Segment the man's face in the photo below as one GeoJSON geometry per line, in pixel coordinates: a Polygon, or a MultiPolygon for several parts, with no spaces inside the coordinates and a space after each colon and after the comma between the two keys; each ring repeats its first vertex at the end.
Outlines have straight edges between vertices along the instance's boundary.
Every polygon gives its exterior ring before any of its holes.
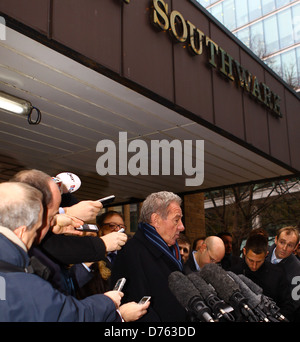
{"type": "Polygon", "coordinates": [[[246,264],[247,264],[251,271],[255,272],[256,271],[262,266],[265,260],[266,254],[264,253],[257,254],[252,251],[253,250],[249,249],[248,253],[244,247],[243,252],[245,259],[246,264]]]}
{"type": "Polygon", "coordinates": [[[179,237],[180,232],[184,231],[184,226],[182,222],[182,211],[178,203],[172,201],[167,210],[168,214],[166,219],[164,219],[158,214],[153,214],[152,224],[156,229],[158,233],[166,243],[170,246],[174,245],[179,237]]]}
{"type": "Polygon", "coordinates": [[[276,247],[275,251],[275,254],[277,258],[283,259],[288,257],[293,253],[297,246],[297,239],[296,234],[292,233],[288,235],[284,230],[280,235],[278,239],[276,235],[275,240],[276,247]]]}
{"type": "Polygon", "coordinates": [[[185,263],[188,259],[190,251],[190,245],[188,243],[182,242],[178,242],[178,244],[182,260],[183,263],[185,263]]]}
{"type": "Polygon", "coordinates": [[[53,220],[55,216],[58,212],[61,201],[61,196],[60,191],[56,183],[51,179],[50,181],[49,179],[49,185],[51,190],[52,196],[52,202],[48,206],[45,213],[44,214],[44,218],[42,226],[38,233],[37,239],[37,243],[40,243],[47,233],[52,224],[53,220]]]}
{"type": "Polygon", "coordinates": [[[225,248],[225,254],[231,254],[232,250],[232,237],[230,236],[224,235],[223,237],[222,235],[222,240],[223,240],[225,248]]]}

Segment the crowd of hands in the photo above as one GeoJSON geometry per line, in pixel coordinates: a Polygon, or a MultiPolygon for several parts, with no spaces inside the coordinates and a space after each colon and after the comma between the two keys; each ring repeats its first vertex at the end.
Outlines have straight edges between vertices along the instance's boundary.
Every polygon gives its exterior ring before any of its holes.
{"type": "MultiPolygon", "coordinates": [[[[81,230],[75,229],[78,228],[85,223],[95,223],[95,219],[102,207],[102,203],[98,201],[85,200],[73,205],[73,206],[63,208],[65,212],[64,214],[56,214],[50,222],[51,231],[56,234],[68,234],[81,236],[86,234],[81,230]]],[[[147,313],[150,302],[143,304],[132,302],[126,303],[121,305],[121,301],[124,294],[123,292],[114,290],[103,293],[113,301],[123,320],[127,322],[137,320],[147,313]]],[[[106,253],[120,250],[125,244],[128,238],[125,233],[113,232],[100,237],[106,246],[106,253]]],[[[93,263],[86,263],[88,266],[93,263]]]]}

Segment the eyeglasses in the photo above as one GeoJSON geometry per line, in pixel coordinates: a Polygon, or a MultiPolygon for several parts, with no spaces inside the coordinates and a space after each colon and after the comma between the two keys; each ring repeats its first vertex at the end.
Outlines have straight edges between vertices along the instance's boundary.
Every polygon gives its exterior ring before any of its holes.
{"type": "Polygon", "coordinates": [[[208,247],[206,246],[208,257],[209,255],[210,261],[210,262],[215,264],[219,262],[218,261],[212,258],[210,255],[208,247]]]}
{"type": "Polygon", "coordinates": [[[113,223],[105,223],[101,225],[104,226],[108,226],[110,230],[115,231],[117,231],[123,228],[126,229],[126,227],[127,226],[113,223]]]}

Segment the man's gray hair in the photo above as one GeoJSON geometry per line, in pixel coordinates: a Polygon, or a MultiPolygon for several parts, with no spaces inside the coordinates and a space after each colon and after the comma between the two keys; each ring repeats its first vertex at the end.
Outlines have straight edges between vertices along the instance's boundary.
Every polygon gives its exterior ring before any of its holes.
{"type": "Polygon", "coordinates": [[[4,182],[0,184],[0,226],[6,227],[13,231],[17,228],[24,225],[29,231],[38,221],[40,212],[42,209],[42,193],[37,189],[25,183],[17,182],[4,182]]]}
{"type": "Polygon", "coordinates": [[[147,223],[151,223],[151,216],[154,212],[158,214],[164,219],[166,219],[168,215],[168,208],[171,203],[174,202],[178,203],[179,207],[181,205],[182,201],[180,197],[172,192],[164,191],[160,191],[162,192],[153,193],[148,196],[143,203],[141,210],[139,222],[147,223]]]}

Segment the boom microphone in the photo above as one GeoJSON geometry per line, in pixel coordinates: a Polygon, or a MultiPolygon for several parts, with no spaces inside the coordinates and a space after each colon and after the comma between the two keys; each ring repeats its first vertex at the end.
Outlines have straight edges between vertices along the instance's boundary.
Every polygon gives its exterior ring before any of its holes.
{"type": "Polygon", "coordinates": [[[178,271],[175,271],[170,274],[168,278],[169,287],[172,292],[175,296],[179,303],[188,311],[196,316],[198,320],[208,322],[214,322],[213,318],[212,318],[210,309],[204,303],[199,295],[198,291],[192,283],[185,275],[178,271]]]}
{"type": "Polygon", "coordinates": [[[221,267],[216,264],[205,264],[200,273],[201,276],[206,282],[211,284],[215,289],[219,297],[220,297],[232,306],[236,311],[242,315],[242,317],[251,322],[257,322],[258,320],[253,312],[248,305],[247,300],[240,291],[239,287],[229,275],[221,267]]]}
{"type": "Polygon", "coordinates": [[[234,317],[228,311],[232,311],[233,309],[232,307],[228,306],[228,304],[218,297],[214,289],[211,284],[207,284],[205,280],[200,276],[200,272],[194,272],[187,275],[188,278],[193,284],[199,292],[202,298],[212,311],[214,315],[217,319],[224,317],[228,321],[235,321],[234,317]]]}

